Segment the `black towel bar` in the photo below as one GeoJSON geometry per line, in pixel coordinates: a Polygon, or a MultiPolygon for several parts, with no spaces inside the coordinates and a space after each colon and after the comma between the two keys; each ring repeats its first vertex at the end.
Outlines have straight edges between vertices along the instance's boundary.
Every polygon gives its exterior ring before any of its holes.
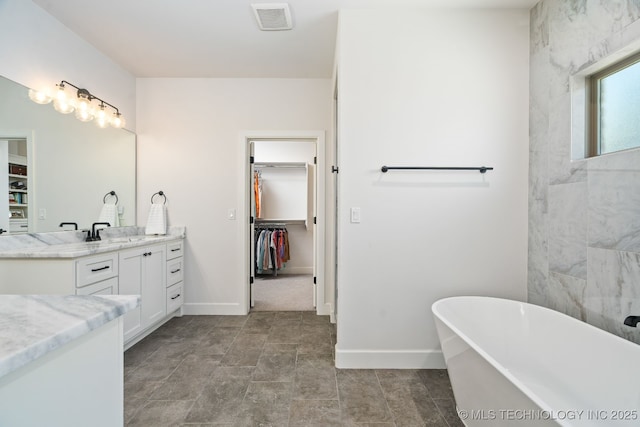
{"type": "Polygon", "coordinates": [[[380,170],[384,173],[390,170],[477,170],[481,173],[484,173],[489,170],[493,170],[493,167],[487,167],[483,166],[477,167],[431,167],[409,166],[382,166],[380,170]]]}

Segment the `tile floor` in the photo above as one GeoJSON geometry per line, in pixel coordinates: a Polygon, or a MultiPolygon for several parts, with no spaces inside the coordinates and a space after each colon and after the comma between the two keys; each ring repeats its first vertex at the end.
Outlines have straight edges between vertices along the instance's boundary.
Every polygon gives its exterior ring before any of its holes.
{"type": "Polygon", "coordinates": [[[246,316],[187,316],[173,319],[125,353],[125,426],[161,427],[166,426],[324,426],[373,426],[380,427],[403,426],[463,426],[456,415],[453,397],[446,370],[359,370],[335,369],[333,359],[335,329],[326,316],[318,316],[313,312],[253,312],[246,316]]]}

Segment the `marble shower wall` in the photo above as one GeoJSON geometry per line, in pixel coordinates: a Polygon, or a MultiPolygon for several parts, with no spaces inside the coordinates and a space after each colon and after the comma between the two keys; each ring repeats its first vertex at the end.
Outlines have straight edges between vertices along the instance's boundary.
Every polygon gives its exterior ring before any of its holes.
{"type": "Polygon", "coordinates": [[[623,325],[624,318],[631,314],[640,315],[640,150],[633,150],[586,160],[571,161],[571,107],[570,76],[640,38],[640,0],[543,0],[531,10],[530,81],[529,237],[528,280],[528,301],[563,312],[632,341],[640,344],[640,329],[623,325]]]}

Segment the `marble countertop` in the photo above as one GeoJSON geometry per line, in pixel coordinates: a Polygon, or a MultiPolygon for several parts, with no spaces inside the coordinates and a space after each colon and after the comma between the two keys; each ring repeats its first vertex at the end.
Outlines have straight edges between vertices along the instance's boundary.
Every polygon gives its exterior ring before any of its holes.
{"type": "Polygon", "coordinates": [[[63,295],[0,295],[0,377],[8,374],[50,352],[96,329],[139,305],[141,297],[134,295],[113,295],[97,296],[63,295]]]}
{"type": "Polygon", "coordinates": [[[85,233],[78,231],[68,231],[45,233],[34,233],[11,235],[0,237],[0,259],[5,258],[74,258],[152,244],[161,243],[184,238],[186,233],[185,227],[171,227],[167,235],[145,235],[144,230],[137,227],[121,227],[112,229],[105,229],[101,232],[103,240],[91,242],[84,242],[85,233]]]}

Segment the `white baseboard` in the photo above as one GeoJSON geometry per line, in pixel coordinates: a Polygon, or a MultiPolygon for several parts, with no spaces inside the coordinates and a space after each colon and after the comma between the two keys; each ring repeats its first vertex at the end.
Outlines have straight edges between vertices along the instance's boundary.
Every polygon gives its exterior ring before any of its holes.
{"type": "Polygon", "coordinates": [[[247,311],[241,304],[235,303],[185,303],[183,306],[183,314],[186,315],[246,315],[247,311]]]}
{"type": "Polygon", "coordinates": [[[334,319],[334,315],[332,309],[332,305],[329,303],[324,303],[324,304],[317,306],[316,309],[318,315],[329,315],[331,323],[335,323],[335,322],[331,320],[334,319]]]}
{"type": "Polygon", "coordinates": [[[336,344],[335,357],[336,367],[344,369],[442,369],[447,368],[441,350],[341,350],[336,344]]]}
{"type": "MultiPolygon", "coordinates": [[[[247,313],[241,304],[235,303],[184,303],[180,315],[246,315],[247,313]]],[[[317,315],[328,315],[333,316],[331,309],[331,304],[327,303],[317,308],[317,315]]]]}

